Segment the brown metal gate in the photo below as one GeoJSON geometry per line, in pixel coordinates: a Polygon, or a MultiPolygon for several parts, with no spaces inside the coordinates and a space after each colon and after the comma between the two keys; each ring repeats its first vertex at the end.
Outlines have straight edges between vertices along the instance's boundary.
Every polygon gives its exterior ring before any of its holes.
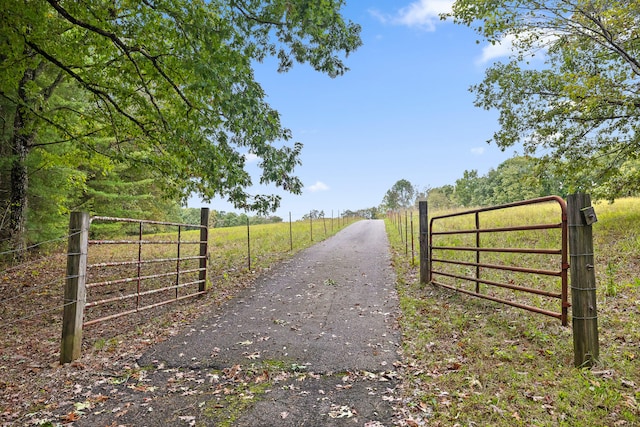
{"type": "MultiPolygon", "coordinates": [[[[87,278],[96,277],[97,281],[86,283],[87,301],[85,305],[86,313],[98,312],[89,320],[85,319],[84,326],[90,325],[200,295],[206,293],[208,229],[207,222],[199,225],[99,216],[93,216],[91,222],[129,223],[136,226],[136,239],[100,240],[88,240],[89,259],[97,246],[110,246],[125,247],[122,252],[129,255],[132,259],[115,261],[91,263],[87,265],[87,278]],[[145,237],[144,227],[155,227],[171,229],[170,234],[158,237],[145,237]],[[201,232],[195,236],[185,236],[185,230],[197,229],[201,232]],[[187,250],[195,245],[195,250],[187,250]]],[[[208,219],[208,209],[205,214],[208,219]]]]}
{"type": "MultiPolygon", "coordinates": [[[[560,319],[563,325],[567,325],[568,299],[568,244],[567,207],[565,201],[557,195],[433,217],[430,222],[429,233],[429,282],[449,289],[549,316],[560,319]],[[490,212],[530,205],[548,204],[553,201],[559,205],[558,222],[546,223],[522,224],[483,228],[482,216],[490,212]],[[532,247],[527,247],[527,241],[513,247],[497,247],[491,245],[492,241],[502,241],[494,236],[514,235],[529,232],[540,233],[550,231],[560,234],[556,240],[557,247],[537,247],[535,237],[528,236],[532,247]],[[515,254],[522,254],[552,258],[544,261],[551,267],[541,268],[534,268],[524,265],[510,265],[505,262],[487,262],[483,259],[490,254],[495,258],[500,257],[506,258],[515,254]],[[493,278],[498,271],[538,277],[555,277],[560,279],[560,289],[549,289],[548,285],[536,287],[520,283],[503,275],[503,280],[493,278]],[[559,301],[559,311],[505,297],[511,290],[513,294],[522,293],[559,301]],[[446,222],[457,217],[465,219],[467,227],[447,227],[446,222]],[[489,288],[507,290],[498,295],[483,292],[481,284],[489,288]],[[455,254],[472,254],[471,258],[460,257],[455,254]],[[474,290],[468,288],[469,284],[475,284],[474,290]]],[[[531,279],[530,282],[539,282],[539,279],[531,279]]]]}

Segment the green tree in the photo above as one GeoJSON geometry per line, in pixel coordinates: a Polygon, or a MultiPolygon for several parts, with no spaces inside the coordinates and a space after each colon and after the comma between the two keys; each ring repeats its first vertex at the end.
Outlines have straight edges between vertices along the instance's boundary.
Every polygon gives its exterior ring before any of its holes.
{"type": "Polygon", "coordinates": [[[477,170],[473,170],[469,171],[465,170],[462,178],[456,180],[455,188],[453,195],[457,203],[464,207],[481,206],[485,199],[484,195],[486,192],[486,184],[487,178],[479,176],[477,170]]]}
{"type": "Polygon", "coordinates": [[[480,201],[482,205],[495,205],[530,199],[542,196],[545,191],[540,178],[537,173],[537,163],[536,159],[526,156],[519,156],[507,160],[502,163],[495,169],[490,170],[486,177],[486,191],[484,199],[480,201]]]}
{"type": "Polygon", "coordinates": [[[157,183],[138,165],[131,165],[124,163],[119,163],[108,169],[86,171],[87,175],[85,189],[80,201],[77,206],[78,210],[97,212],[101,215],[117,217],[131,217],[143,219],[150,219],[172,221],[179,221],[180,215],[177,202],[164,197],[157,183]]]}
{"type": "Polygon", "coordinates": [[[378,207],[370,207],[372,208],[367,208],[355,210],[348,209],[341,212],[340,216],[343,218],[356,218],[375,219],[378,214],[378,207]]]}
{"type": "Polygon", "coordinates": [[[445,185],[441,187],[431,188],[426,191],[426,199],[428,202],[429,209],[433,210],[446,209],[450,209],[458,206],[458,202],[457,204],[454,197],[455,191],[455,187],[451,185],[445,185]]]}
{"type": "Polygon", "coordinates": [[[179,218],[179,222],[187,224],[200,224],[201,216],[201,210],[198,208],[181,208],[179,212],[180,217],[179,218]]]}
{"type": "Polygon", "coordinates": [[[416,191],[413,185],[407,179],[401,179],[394,184],[386,193],[382,201],[382,205],[384,208],[392,210],[412,207],[415,197],[416,191]]]}
{"type": "Polygon", "coordinates": [[[169,197],[184,200],[195,191],[205,200],[219,195],[241,208],[266,212],[279,206],[279,196],[247,193],[246,188],[253,183],[245,167],[245,154],[250,151],[261,159],[260,183],[271,183],[298,194],[302,183],[293,174],[302,146],[297,142],[289,145],[292,133],[281,125],[279,114],[265,102],[265,93],[254,77],[252,64],[273,55],[279,59],[279,71],[288,71],[295,62],[306,63],[334,78],[347,70],[343,58],[360,45],[360,26],[344,20],[339,12],[345,1],[273,0],[220,1],[190,0],[98,0],[90,3],[55,0],[17,1],[3,0],[0,10],[0,104],[3,127],[0,151],[6,156],[10,183],[5,205],[9,211],[8,229],[17,248],[24,247],[24,232],[27,215],[29,183],[29,155],[55,144],[88,152],[97,152],[113,161],[142,166],[169,197]]]}
{"type": "Polygon", "coordinates": [[[596,189],[599,195],[611,198],[640,189],[640,175],[637,170],[640,153],[640,139],[637,133],[640,116],[640,96],[637,89],[640,85],[640,2],[623,0],[458,0],[454,3],[452,16],[456,22],[475,28],[482,37],[491,43],[512,43],[513,49],[508,63],[497,63],[487,69],[483,82],[471,88],[476,95],[475,105],[483,108],[499,110],[500,129],[492,137],[502,149],[521,142],[529,154],[543,154],[544,160],[563,167],[568,191],[596,189]],[[531,63],[532,56],[542,54],[545,64],[531,63]]]}
{"type": "Polygon", "coordinates": [[[319,211],[315,209],[314,209],[309,212],[309,213],[302,216],[302,219],[305,220],[312,219],[310,220],[320,219],[325,217],[325,215],[324,211],[319,211]]]}

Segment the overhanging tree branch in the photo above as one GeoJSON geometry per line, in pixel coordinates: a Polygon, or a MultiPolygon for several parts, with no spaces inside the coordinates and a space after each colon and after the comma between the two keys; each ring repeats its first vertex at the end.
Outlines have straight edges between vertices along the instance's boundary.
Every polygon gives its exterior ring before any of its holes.
{"type": "MultiPolygon", "coordinates": [[[[91,136],[99,133],[105,130],[107,128],[101,128],[93,130],[82,135],[74,135],[73,132],[42,114],[30,105],[24,103],[20,103],[16,100],[2,92],[0,92],[0,96],[6,99],[15,105],[18,105],[25,108],[37,118],[45,122],[65,135],[69,135],[69,138],[61,140],[36,143],[31,142],[28,146],[29,149],[34,148],[55,145],[91,136]]],[[[82,113],[69,109],[78,115],[82,115],[82,113]]]]}
{"type": "Polygon", "coordinates": [[[237,9],[244,17],[244,18],[255,22],[262,25],[269,25],[273,26],[282,27],[288,26],[288,22],[273,21],[262,19],[264,18],[259,18],[249,13],[244,5],[240,4],[242,2],[236,1],[232,1],[231,6],[237,9]]]}
{"type": "Polygon", "coordinates": [[[145,126],[138,120],[130,114],[123,110],[116,100],[103,90],[98,89],[92,84],[86,81],[79,75],[70,68],[31,41],[27,40],[26,44],[53,64],[55,65],[65,72],[76,81],[84,88],[98,97],[105,102],[113,106],[121,115],[125,117],[133,123],[145,133],[145,135],[149,135],[149,132],[145,126]]]}
{"type": "Polygon", "coordinates": [[[135,61],[131,58],[130,53],[137,52],[143,55],[146,59],[150,61],[155,69],[174,90],[191,110],[193,106],[184,93],[179,88],[177,84],[170,78],[159,64],[158,60],[158,56],[153,56],[143,48],[138,46],[135,47],[129,46],[120,39],[116,34],[109,32],[91,24],[82,21],[74,17],[65,9],[61,6],[58,0],[47,0],[49,4],[65,18],[72,23],[111,40],[114,44],[124,52],[135,65],[135,61]]]}
{"type": "Polygon", "coordinates": [[[611,31],[606,26],[602,20],[601,17],[594,13],[590,13],[585,10],[578,7],[578,11],[598,28],[599,28],[600,32],[593,31],[603,38],[607,43],[603,43],[596,38],[591,38],[595,41],[600,43],[604,47],[612,50],[616,53],[626,62],[630,65],[634,73],[640,76],[640,63],[621,46],[616,42],[611,31]]]}

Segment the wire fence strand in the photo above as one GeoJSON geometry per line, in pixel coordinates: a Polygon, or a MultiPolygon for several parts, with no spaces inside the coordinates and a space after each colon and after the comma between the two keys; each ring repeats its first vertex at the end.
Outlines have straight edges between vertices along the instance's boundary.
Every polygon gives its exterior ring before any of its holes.
{"type": "MultiPolygon", "coordinates": [[[[4,252],[0,252],[0,256],[8,255],[13,254],[20,252],[26,252],[46,244],[51,243],[57,242],[68,239],[70,237],[80,233],[80,231],[76,231],[75,233],[69,234],[65,236],[59,237],[54,238],[56,239],[47,240],[43,242],[36,243],[32,245],[22,249],[12,249],[4,252]]],[[[20,265],[22,265],[30,263],[32,261],[28,261],[20,265]]]]}
{"type": "Polygon", "coordinates": [[[58,282],[64,282],[68,277],[66,278],[61,278],[55,279],[45,283],[39,284],[29,288],[29,289],[14,296],[0,300],[0,304],[5,304],[10,301],[23,297],[25,295],[46,287],[54,284],[58,282]]]}
{"type": "MultiPolygon", "coordinates": [[[[43,257],[23,263],[19,265],[8,268],[4,270],[0,271],[0,276],[5,275],[25,267],[28,265],[33,264],[40,263],[57,258],[66,257],[67,254],[59,253],[43,257]]],[[[11,285],[11,283],[6,283],[4,284],[0,284],[0,289],[11,285]]]]}
{"type": "Polygon", "coordinates": [[[61,309],[69,305],[73,304],[77,302],[77,300],[72,300],[60,305],[50,308],[19,318],[8,321],[4,323],[4,326],[8,326],[43,315],[44,314],[61,309]]]}

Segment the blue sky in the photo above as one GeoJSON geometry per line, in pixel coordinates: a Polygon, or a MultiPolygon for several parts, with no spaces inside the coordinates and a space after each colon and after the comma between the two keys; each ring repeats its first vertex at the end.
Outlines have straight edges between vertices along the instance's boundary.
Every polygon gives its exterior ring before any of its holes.
{"type": "MultiPolygon", "coordinates": [[[[497,128],[497,112],[483,110],[473,106],[474,95],[468,90],[471,85],[482,81],[486,67],[509,51],[507,44],[493,46],[476,42],[478,36],[468,28],[439,20],[438,13],[450,10],[451,0],[424,0],[368,1],[348,0],[344,13],[347,18],[361,25],[363,45],[345,60],[351,71],[334,79],[314,71],[309,66],[296,64],[290,72],[279,74],[275,61],[268,61],[256,67],[256,77],[268,94],[267,103],[280,112],[283,125],[292,130],[294,140],[304,144],[298,174],[305,186],[302,195],[293,195],[268,187],[256,187],[251,191],[275,193],[282,196],[281,208],[274,213],[287,221],[290,211],[294,220],[314,209],[324,211],[327,216],[349,209],[354,210],[380,205],[385,194],[399,179],[406,179],[419,188],[434,187],[455,183],[465,171],[475,169],[484,174],[514,154],[514,150],[503,152],[494,145],[485,143],[497,128]]],[[[234,211],[232,206],[221,200],[214,200],[208,206],[219,211],[234,211]]],[[[198,200],[192,199],[189,206],[200,207],[198,200]]]]}

